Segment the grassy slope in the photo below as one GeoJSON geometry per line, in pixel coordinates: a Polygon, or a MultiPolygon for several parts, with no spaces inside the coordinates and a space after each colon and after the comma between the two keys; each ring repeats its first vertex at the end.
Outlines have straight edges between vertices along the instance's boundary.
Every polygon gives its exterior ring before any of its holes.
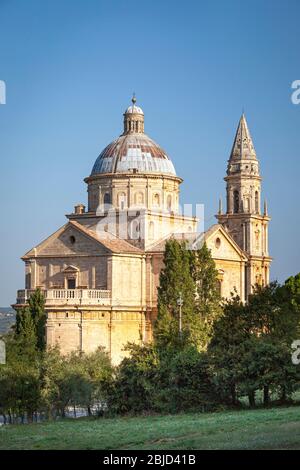
{"type": "Polygon", "coordinates": [[[0,427],[0,449],[173,449],[300,449],[300,407],[290,407],[264,410],[224,412],[209,414],[193,414],[131,418],[66,420],[52,423],[25,425],[5,426],[0,427]]]}

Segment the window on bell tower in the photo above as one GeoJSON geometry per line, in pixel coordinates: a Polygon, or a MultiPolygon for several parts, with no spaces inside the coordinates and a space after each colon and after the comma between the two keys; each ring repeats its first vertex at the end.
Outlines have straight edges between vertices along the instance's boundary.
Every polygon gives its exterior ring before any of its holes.
{"type": "Polygon", "coordinates": [[[234,213],[238,213],[239,211],[239,191],[235,190],[233,194],[234,206],[234,213]]]}
{"type": "Polygon", "coordinates": [[[259,195],[258,191],[255,191],[255,211],[258,215],[259,211],[259,195]]]}

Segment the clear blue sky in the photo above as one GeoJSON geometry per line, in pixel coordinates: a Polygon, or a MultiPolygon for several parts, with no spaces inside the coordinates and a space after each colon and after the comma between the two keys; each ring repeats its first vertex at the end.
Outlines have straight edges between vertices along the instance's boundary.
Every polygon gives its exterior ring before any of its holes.
{"type": "Polygon", "coordinates": [[[204,202],[208,226],[214,222],[212,216],[216,212],[219,195],[225,195],[225,184],[222,180],[239,117],[244,107],[261,165],[264,194],[267,198],[272,221],[270,228],[270,250],[274,260],[271,276],[281,281],[300,270],[299,230],[300,107],[291,103],[291,83],[300,77],[300,2],[296,0],[203,1],[147,0],[140,1],[96,0],[0,0],[0,80],[5,80],[7,88],[7,105],[0,105],[0,152],[1,164],[0,305],[5,306],[15,301],[16,289],[24,287],[24,271],[20,256],[66,222],[63,214],[71,212],[75,202],[86,202],[86,187],[82,180],[90,173],[93,163],[104,146],[121,133],[123,112],[134,89],[145,114],[146,132],[165,148],[172,159],[178,174],[184,178],[180,200],[187,203],[204,202]]]}

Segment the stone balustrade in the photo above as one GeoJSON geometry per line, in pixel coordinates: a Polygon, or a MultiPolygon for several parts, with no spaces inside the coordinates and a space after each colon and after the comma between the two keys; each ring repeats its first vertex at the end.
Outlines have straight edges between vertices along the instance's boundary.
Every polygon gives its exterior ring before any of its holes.
{"type": "MultiPolygon", "coordinates": [[[[109,290],[87,289],[40,289],[45,299],[45,303],[46,307],[51,306],[74,305],[110,305],[111,301],[111,293],[109,290]]],[[[17,305],[26,304],[31,294],[35,292],[35,290],[29,289],[17,290],[17,305]]]]}

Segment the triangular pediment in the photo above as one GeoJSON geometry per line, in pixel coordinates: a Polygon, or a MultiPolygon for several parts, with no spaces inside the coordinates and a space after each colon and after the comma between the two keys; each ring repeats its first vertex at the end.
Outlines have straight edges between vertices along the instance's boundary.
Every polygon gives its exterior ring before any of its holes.
{"type": "Polygon", "coordinates": [[[66,267],[63,271],[65,273],[75,273],[79,271],[79,269],[75,266],[70,265],[66,267]]]}
{"type": "Polygon", "coordinates": [[[186,248],[192,250],[199,250],[205,242],[211,251],[213,259],[236,261],[246,261],[247,259],[244,253],[230,235],[224,228],[223,225],[215,224],[205,232],[175,233],[163,238],[147,249],[151,252],[164,252],[166,241],[171,238],[173,238],[177,240],[186,242],[186,248]]]}
{"type": "Polygon", "coordinates": [[[58,256],[81,255],[96,255],[107,254],[111,252],[105,245],[86,229],[81,230],[77,223],[77,225],[69,222],[24,255],[23,259],[39,256],[58,256]]]}
{"type": "Polygon", "coordinates": [[[205,234],[204,240],[211,251],[213,259],[239,261],[246,261],[247,259],[244,253],[226,230],[220,225],[216,224],[209,229],[205,234]]]}

